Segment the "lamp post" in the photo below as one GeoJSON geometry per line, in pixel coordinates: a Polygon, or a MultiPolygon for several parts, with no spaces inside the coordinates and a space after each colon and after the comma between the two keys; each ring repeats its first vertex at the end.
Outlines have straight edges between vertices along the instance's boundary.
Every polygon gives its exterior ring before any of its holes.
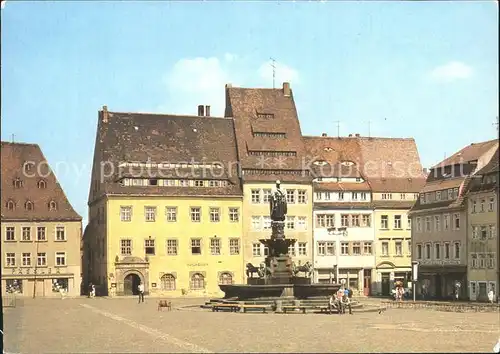
{"type": "MultiPolygon", "coordinates": [[[[336,265],[335,270],[336,268],[336,273],[335,275],[337,283],[339,283],[339,257],[340,245],[340,241],[339,239],[335,239],[335,247],[336,265]]],[[[337,228],[333,227],[328,229],[328,234],[332,236],[338,236],[343,235],[341,236],[347,237],[348,233],[347,229],[344,227],[337,228]]]]}

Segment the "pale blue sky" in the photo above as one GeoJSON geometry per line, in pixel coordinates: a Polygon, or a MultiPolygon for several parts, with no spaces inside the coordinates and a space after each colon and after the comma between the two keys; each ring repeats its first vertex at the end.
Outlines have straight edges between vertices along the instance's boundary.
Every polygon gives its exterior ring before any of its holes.
{"type": "Polygon", "coordinates": [[[225,82],[243,86],[273,87],[269,57],[277,59],[277,85],[288,79],[294,91],[303,133],[308,135],[337,134],[336,121],[340,120],[340,135],[352,133],[368,134],[368,121],[372,121],[371,136],[415,137],[423,165],[428,167],[467,144],[495,138],[497,133],[492,124],[498,114],[498,6],[493,2],[290,2],[102,2],[16,2],[8,0],[1,14],[2,36],[2,71],[1,94],[2,140],[11,140],[11,134],[15,134],[15,141],[39,143],[74,207],[86,219],[90,171],[96,131],[97,111],[106,104],[110,110],[196,114],[196,104],[211,104],[213,114],[223,115],[225,82]]]}

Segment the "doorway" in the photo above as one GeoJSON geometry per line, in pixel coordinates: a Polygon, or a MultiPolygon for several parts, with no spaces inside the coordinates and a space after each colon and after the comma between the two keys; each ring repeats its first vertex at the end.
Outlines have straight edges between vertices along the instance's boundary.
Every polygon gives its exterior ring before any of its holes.
{"type": "Polygon", "coordinates": [[[366,296],[370,296],[371,294],[371,269],[364,269],[364,282],[363,287],[365,297],[366,296]]]}
{"type": "Polygon", "coordinates": [[[124,295],[138,295],[138,287],[141,281],[139,276],[136,274],[132,273],[132,274],[127,275],[124,280],[124,295]]]}
{"type": "Polygon", "coordinates": [[[382,295],[385,296],[390,296],[390,273],[382,273],[381,276],[381,281],[382,295]]]}
{"type": "Polygon", "coordinates": [[[442,284],[442,277],[440,274],[436,274],[438,275],[435,275],[435,285],[434,283],[435,291],[435,298],[438,299],[443,299],[442,284]]]}

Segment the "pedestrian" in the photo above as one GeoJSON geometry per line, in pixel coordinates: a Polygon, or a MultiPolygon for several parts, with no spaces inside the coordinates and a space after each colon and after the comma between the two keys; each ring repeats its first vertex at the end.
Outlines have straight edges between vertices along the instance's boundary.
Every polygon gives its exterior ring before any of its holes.
{"type": "Polygon", "coordinates": [[[344,295],[344,291],[341,287],[337,292],[337,302],[338,314],[342,314],[344,311],[342,299],[344,295]]]}
{"type": "Polygon", "coordinates": [[[495,303],[494,302],[495,297],[495,293],[494,293],[493,289],[490,289],[489,293],[488,291],[488,299],[491,304],[495,303]]]}
{"type": "Polygon", "coordinates": [[[90,282],[88,288],[88,298],[91,298],[92,294],[92,289],[93,285],[92,282],[90,282]]]}
{"type": "Polygon", "coordinates": [[[333,294],[330,296],[329,303],[329,313],[331,314],[333,310],[335,307],[335,294],[333,294]]]}
{"type": "Polygon", "coordinates": [[[96,289],[94,284],[92,284],[91,289],[91,297],[94,298],[95,298],[96,293],[96,289]]]}
{"type": "Polygon", "coordinates": [[[142,282],[141,281],[138,287],[139,295],[139,303],[144,302],[144,286],[142,282]]]}
{"type": "Polygon", "coordinates": [[[347,306],[349,310],[349,314],[352,315],[351,299],[349,295],[351,293],[350,289],[346,288],[344,291],[344,294],[343,301],[345,305],[344,306],[344,312],[345,310],[345,306],[347,306]]]}

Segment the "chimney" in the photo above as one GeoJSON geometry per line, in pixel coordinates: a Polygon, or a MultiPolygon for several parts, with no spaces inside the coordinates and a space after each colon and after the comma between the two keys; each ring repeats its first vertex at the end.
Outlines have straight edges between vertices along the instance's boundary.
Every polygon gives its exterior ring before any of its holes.
{"type": "Polygon", "coordinates": [[[327,133],[322,133],[322,137],[327,137],[327,133]]]}
{"type": "Polygon", "coordinates": [[[360,137],[360,134],[355,134],[356,137],[360,137]]]}
{"type": "Polygon", "coordinates": [[[285,97],[289,97],[290,95],[290,83],[288,82],[283,82],[283,92],[285,97]]]}
{"type": "Polygon", "coordinates": [[[210,117],[210,105],[206,105],[205,108],[205,116],[210,117]]]}
{"type": "Polygon", "coordinates": [[[204,117],[204,106],[202,105],[198,105],[198,116],[202,117],[203,115],[204,117]]]}
{"type": "Polygon", "coordinates": [[[102,110],[102,120],[105,124],[106,123],[108,122],[109,115],[108,114],[107,106],[105,105],[103,105],[102,110]]]}
{"type": "Polygon", "coordinates": [[[228,88],[232,88],[232,84],[230,83],[229,83],[225,85],[226,90],[228,88]]]}
{"type": "Polygon", "coordinates": [[[352,137],[353,135],[354,134],[349,134],[349,137],[352,137]]]}

